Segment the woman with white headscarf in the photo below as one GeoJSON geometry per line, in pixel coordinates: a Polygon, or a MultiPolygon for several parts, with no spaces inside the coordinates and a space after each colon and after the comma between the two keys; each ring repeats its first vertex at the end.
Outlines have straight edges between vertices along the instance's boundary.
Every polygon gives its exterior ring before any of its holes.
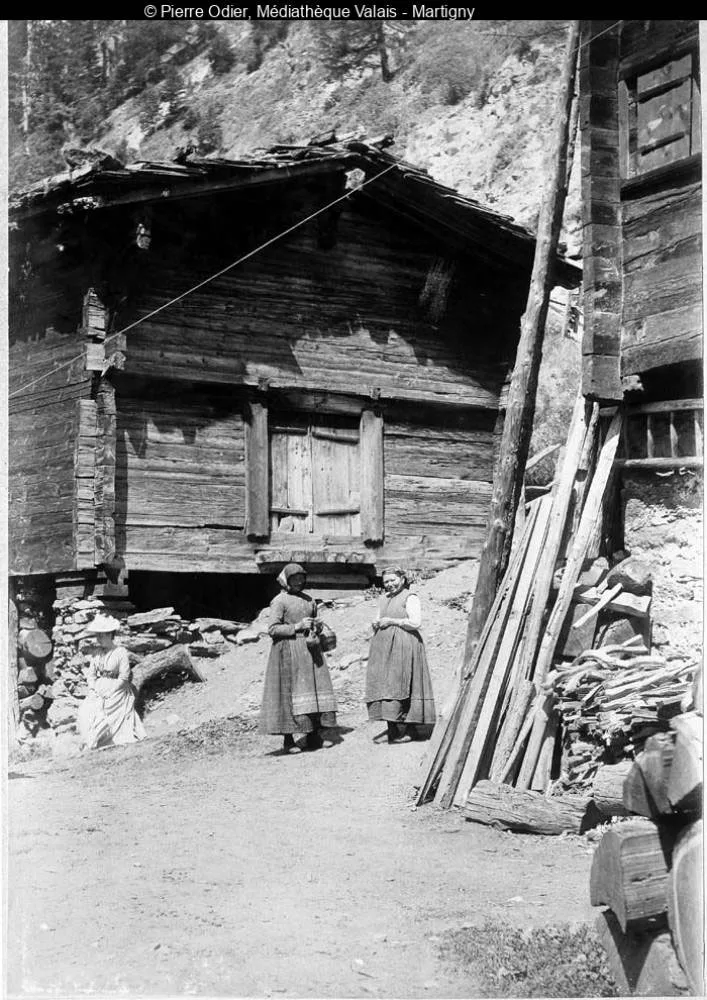
{"type": "Polygon", "coordinates": [[[131,670],[127,648],[115,644],[115,636],[120,628],[120,622],[111,616],[99,614],[85,629],[94,635],[98,649],[91,658],[87,674],[88,692],[77,713],[77,725],[85,749],[94,749],[110,745],[127,744],[144,739],[146,734],[143,724],[135,708],[135,690],[131,682],[131,670]]]}
{"type": "Polygon", "coordinates": [[[282,591],[272,600],[269,633],[273,642],[266,671],[259,727],[260,733],[284,735],[283,753],[296,750],[294,733],[306,733],[305,749],[314,750],[323,746],[321,730],[336,726],[336,704],[328,668],[317,638],[319,627],[316,602],[303,591],[306,581],[306,572],[300,564],[292,563],[285,566],[278,578],[282,591]]]}

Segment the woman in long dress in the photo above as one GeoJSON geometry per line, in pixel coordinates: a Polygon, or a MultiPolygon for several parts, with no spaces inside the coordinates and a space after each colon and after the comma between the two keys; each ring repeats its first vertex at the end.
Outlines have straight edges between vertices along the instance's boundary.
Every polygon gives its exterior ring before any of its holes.
{"type": "Polygon", "coordinates": [[[323,746],[321,730],[336,726],[336,704],[329,671],[317,639],[318,625],[316,601],[302,591],[306,582],[306,572],[300,564],[292,563],[284,567],[277,579],[283,590],[271,601],[269,633],[273,641],[266,672],[259,725],[259,731],[264,734],[280,734],[284,736],[283,752],[288,753],[296,748],[294,734],[306,733],[305,749],[314,750],[323,746]]]}
{"type": "Polygon", "coordinates": [[[419,739],[428,737],[436,720],[435,704],[423,639],[419,631],[422,621],[420,600],[416,595],[411,593],[406,575],[400,567],[384,571],[382,580],[385,593],[380,602],[378,617],[373,623],[374,632],[370,645],[366,683],[366,699],[369,720],[386,720],[388,743],[396,743],[406,738],[419,739]]]}
{"type": "Polygon", "coordinates": [[[115,636],[120,628],[120,622],[111,616],[99,614],[87,627],[87,631],[95,635],[98,651],[91,658],[87,674],[88,692],[78,711],[77,724],[85,749],[94,749],[112,745],[127,744],[144,739],[146,734],[143,724],[135,708],[135,690],[131,682],[131,670],[127,649],[115,644],[115,636]]]}

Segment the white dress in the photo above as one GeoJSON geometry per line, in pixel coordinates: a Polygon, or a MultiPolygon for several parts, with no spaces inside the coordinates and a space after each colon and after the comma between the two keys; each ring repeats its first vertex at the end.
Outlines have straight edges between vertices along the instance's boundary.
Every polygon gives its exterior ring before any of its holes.
{"type": "Polygon", "coordinates": [[[144,739],[146,734],[143,724],[135,708],[135,690],[131,683],[131,671],[128,653],[124,647],[116,647],[104,653],[99,653],[91,658],[87,678],[89,691],[78,712],[77,719],[78,729],[87,750],[105,746],[130,743],[144,739]]]}

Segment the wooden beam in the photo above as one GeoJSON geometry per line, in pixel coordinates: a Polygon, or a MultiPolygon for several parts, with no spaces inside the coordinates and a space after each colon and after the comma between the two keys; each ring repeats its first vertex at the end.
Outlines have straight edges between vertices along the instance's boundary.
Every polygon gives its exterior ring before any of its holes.
{"type": "Polygon", "coordinates": [[[361,497],[361,534],[364,541],[371,544],[381,544],[384,539],[384,489],[385,485],[384,474],[383,417],[371,409],[364,409],[361,414],[360,429],[361,497]]]}
{"type": "Polygon", "coordinates": [[[267,405],[261,400],[251,400],[245,430],[246,480],[246,511],[245,534],[250,539],[266,538],[269,534],[269,446],[267,405]]]}
{"type": "Polygon", "coordinates": [[[116,551],[115,518],[115,480],[117,424],[115,390],[110,380],[102,377],[99,381],[96,397],[96,417],[97,427],[94,478],[94,564],[98,566],[112,559],[116,551]]]}
{"type": "Polygon", "coordinates": [[[526,463],[532,428],[543,338],[551,288],[554,280],[554,266],[567,189],[569,135],[576,74],[579,33],[578,21],[573,21],[569,32],[562,81],[558,97],[558,110],[551,171],[539,222],[533,269],[526,310],[522,319],[520,340],[510,388],[485,542],[468,630],[465,657],[470,660],[509,558],[513,525],[526,463]]]}

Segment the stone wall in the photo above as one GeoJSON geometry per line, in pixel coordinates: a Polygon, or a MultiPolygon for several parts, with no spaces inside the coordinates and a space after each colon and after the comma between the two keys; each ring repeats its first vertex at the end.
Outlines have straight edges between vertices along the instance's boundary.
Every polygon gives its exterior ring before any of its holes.
{"type": "Polygon", "coordinates": [[[668,655],[670,651],[700,658],[702,650],[703,622],[703,485],[701,472],[693,470],[677,470],[664,473],[631,470],[624,472],[621,497],[624,526],[624,543],[627,551],[648,560],[654,572],[652,611],[654,645],[668,655]]]}

